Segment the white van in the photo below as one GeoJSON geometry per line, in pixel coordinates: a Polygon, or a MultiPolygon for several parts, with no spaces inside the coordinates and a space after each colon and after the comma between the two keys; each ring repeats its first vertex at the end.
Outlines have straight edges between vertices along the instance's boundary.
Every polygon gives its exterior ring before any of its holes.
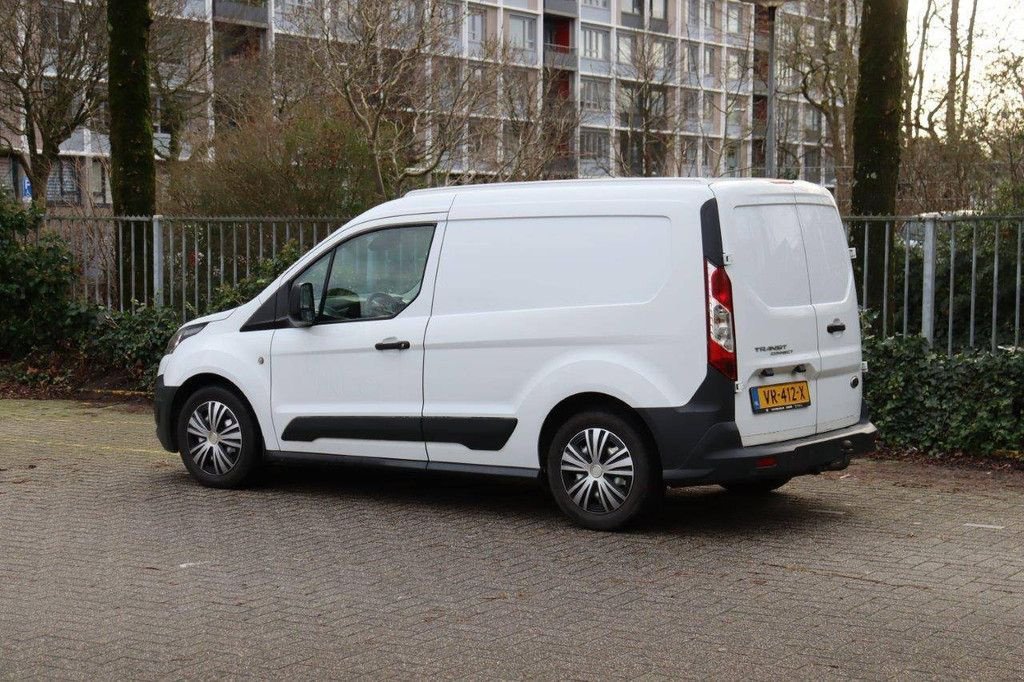
{"type": "Polygon", "coordinates": [[[263,462],[345,462],[542,479],[571,519],[590,528],[617,529],[661,497],[665,487],[716,483],[735,491],[768,492],[796,476],[846,467],[851,455],[870,450],[876,434],[863,409],[860,333],[850,253],[833,198],[821,187],[799,182],[759,180],[624,179],[483,185],[415,191],[360,215],[323,241],[248,304],[190,322],[175,334],[160,365],[155,404],[158,437],[166,449],[179,452],[190,473],[205,486],[241,486],[263,462]]]}

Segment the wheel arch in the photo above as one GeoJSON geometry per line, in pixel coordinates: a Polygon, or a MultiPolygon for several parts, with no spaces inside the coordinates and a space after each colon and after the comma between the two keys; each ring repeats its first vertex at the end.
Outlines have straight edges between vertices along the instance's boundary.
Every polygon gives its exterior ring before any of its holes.
{"type": "Polygon", "coordinates": [[[660,453],[655,439],[647,424],[636,410],[623,401],[608,394],[597,392],[583,392],[567,397],[555,405],[546,416],[539,433],[537,448],[538,465],[542,474],[546,475],[546,453],[559,427],[573,415],[586,410],[604,410],[621,416],[629,421],[640,434],[656,461],[656,470],[660,473],[662,467],[660,453]]]}
{"type": "Polygon", "coordinates": [[[235,383],[221,375],[205,372],[190,376],[175,392],[171,407],[170,422],[172,426],[171,435],[176,449],[179,445],[177,441],[177,426],[181,410],[188,399],[198,390],[209,387],[220,387],[234,394],[243,404],[256,425],[256,431],[260,440],[260,444],[264,445],[263,427],[251,402],[244,393],[235,383]]]}

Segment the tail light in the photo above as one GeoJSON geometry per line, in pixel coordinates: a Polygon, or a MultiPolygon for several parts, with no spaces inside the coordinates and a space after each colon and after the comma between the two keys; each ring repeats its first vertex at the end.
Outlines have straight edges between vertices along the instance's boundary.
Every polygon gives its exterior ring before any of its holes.
{"type": "Polygon", "coordinates": [[[709,363],[733,382],[737,380],[737,374],[733,300],[731,282],[724,267],[718,267],[705,260],[707,311],[708,332],[707,341],[709,363]]]}

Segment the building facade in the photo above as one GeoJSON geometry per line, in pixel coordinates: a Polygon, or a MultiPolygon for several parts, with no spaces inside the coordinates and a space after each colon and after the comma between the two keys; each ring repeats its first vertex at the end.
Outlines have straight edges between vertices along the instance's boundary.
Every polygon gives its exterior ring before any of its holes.
{"type": "MultiPolygon", "coordinates": [[[[558,81],[556,92],[579,109],[579,124],[568,146],[570,156],[550,175],[593,177],[623,175],[756,176],[764,174],[767,104],[767,13],[759,5],[734,0],[461,0],[461,35],[456,38],[455,52],[471,62],[486,42],[498,40],[515,48],[521,65],[558,81]]],[[[244,55],[270,53],[303,34],[294,17],[310,10],[309,0],[182,0],[181,20],[205,28],[209,88],[216,90],[216,64],[244,55]]],[[[800,97],[793,75],[782,68],[777,109],[779,176],[831,185],[836,177],[821,113],[800,97]]],[[[110,200],[107,172],[108,142],[104,134],[82,127],[61,146],[62,159],[52,171],[47,193],[50,205],[104,208],[110,200]]],[[[794,0],[779,11],[781,50],[785,50],[786,18],[812,21],[825,0],[794,0]]],[[[0,178],[8,193],[26,198],[30,194],[16,155],[0,158],[0,178]]],[[[154,119],[157,146],[166,146],[171,132],[155,96],[154,119]]],[[[202,124],[211,131],[216,118],[212,102],[204,112],[202,124]]]]}

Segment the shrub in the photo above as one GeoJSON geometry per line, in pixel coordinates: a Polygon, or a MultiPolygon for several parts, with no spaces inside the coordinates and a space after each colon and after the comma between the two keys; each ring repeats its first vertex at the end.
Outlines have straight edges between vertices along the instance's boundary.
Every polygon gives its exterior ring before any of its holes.
{"type": "Polygon", "coordinates": [[[96,330],[83,349],[92,362],[108,371],[125,371],[132,388],[151,390],[154,385],[157,369],[169,339],[182,323],[181,316],[175,309],[167,307],[147,307],[141,306],[119,312],[109,312],[101,315],[96,330]]]}
{"type": "Polygon", "coordinates": [[[935,352],[922,337],[898,337],[883,339],[867,336],[864,345],[865,357],[869,363],[869,371],[865,378],[865,397],[884,444],[894,447],[909,447],[932,453],[957,452],[986,455],[998,450],[1024,450],[1024,419],[1020,413],[1024,402],[1024,353],[1003,351],[995,354],[978,351],[965,351],[948,358],[944,352],[935,352]]]}
{"type": "Polygon", "coordinates": [[[271,258],[261,260],[257,263],[249,276],[242,279],[234,286],[226,284],[220,286],[215,292],[210,304],[210,311],[219,311],[229,309],[245,303],[253,298],[269,285],[272,281],[297,260],[300,254],[297,243],[293,240],[285,244],[278,254],[271,258]]]}
{"type": "Polygon", "coordinates": [[[51,348],[67,342],[91,323],[92,310],[74,303],[73,288],[76,275],[72,255],[58,236],[44,233],[36,240],[28,237],[40,226],[42,215],[34,209],[19,207],[4,198],[0,200],[0,320],[0,356],[19,358],[34,350],[51,348]]]}

